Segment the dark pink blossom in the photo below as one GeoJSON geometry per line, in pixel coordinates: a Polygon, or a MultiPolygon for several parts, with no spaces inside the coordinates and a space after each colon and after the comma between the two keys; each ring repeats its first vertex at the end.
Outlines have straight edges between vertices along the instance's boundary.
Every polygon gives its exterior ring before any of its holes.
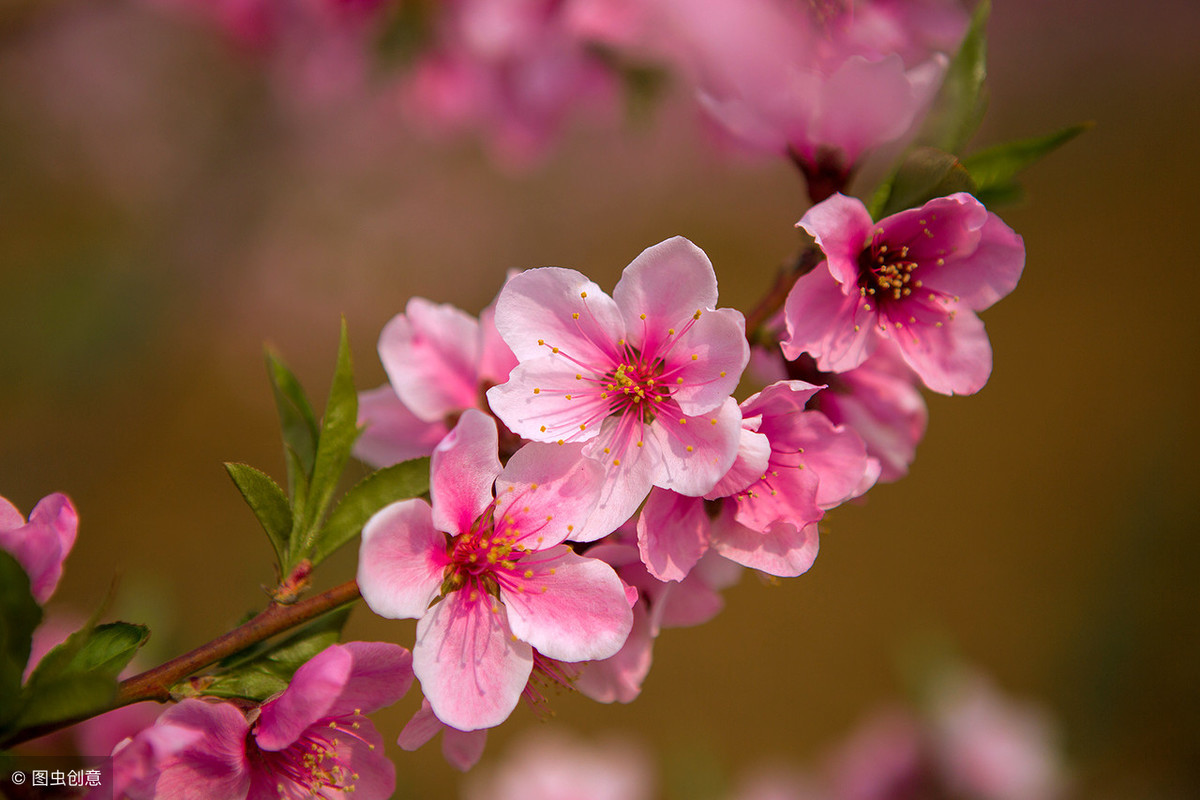
{"type": "Polygon", "coordinates": [[[78,524],[78,515],[69,498],[62,493],[54,493],[42,499],[31,511],[28,522],[7,499],[0,497],[0,548],[8,552],[24,569],[29,576],[31,593],[38,604],[44,604],[54,592],[62,575],[63,564],[76,539],[78,524]]]}
{"type": "Polygon", "coordinates": [[[574,532],[571,539],[591,542],[628,520],[654,485],[694,497],[708,492],[733,464],[742,418],[731,395],[749,358],[742,313],[731,309],[716,309],[717,281],[711,264],[701,249],[679,236],[646,249],[625,270],[611,297],[575,270],[548,267],[520,273],[509,281],[497,300],[496,326],[520,361],[507,382],[488,391],[490,408],[514,433],[537,442],[584,443],[583,455],[604,464],[604,493],[585,528],[574,532]]]}
{"type": "Polygon", "coordinates": [[[788,334],[782,343],[784,354],[792,359],[807,351],[823,372],[845,372],[861,365],[883,340],[893,341],[900,355],[930,389],[945,394],[969,394],[979,390],[989,378],[992,363],[991,350],[984,327],[975,312],[985,309],[1014,289],[1024,266],[1023,239],[969,194],[957,193],[873,222],[861,201],[838,194],[813,207],[798,224],[815,237],[827,260],[797,281],[784,306],[788,334]]]}
{"type": "Polygon", "coordinates": [[[387,800],[395,785],[395,768],[383,752],[381,738],[365,714],[396,702],[412,683],[411,653],[396,645],[373,642],[352,642],[327,648],[297,670],[287,690],[247,715],[232,703],[188,699],[165,711],[156,723],[115,753],[114,772],[128,784],[125,794],[133,800],[150,797],[177,800],[275,800],[279,798],[362,798],[366,800],[387,800]]]}
{"type": "Polygon", "coordinates": [[[525,688],[534,665],[534,647],[549,658],[569,662],[606,658],[618,651],[628,635],[633,620],[624,585],[607,563],[577,555],[560,543],[587,519],[600,493],[603,470],[600,465],[579,455],[579,446],[526,445],[500,469],[495,421],[473,408],[464,413],[455,429],[434,450],[431,475],[431,506],[422,500],[401,501],[382,509],[364,526],[357,579],[368,606],[385,618],[419,618],[413,668],[437,719],[463,732],[496,726],[508,717],[525,688]]]}

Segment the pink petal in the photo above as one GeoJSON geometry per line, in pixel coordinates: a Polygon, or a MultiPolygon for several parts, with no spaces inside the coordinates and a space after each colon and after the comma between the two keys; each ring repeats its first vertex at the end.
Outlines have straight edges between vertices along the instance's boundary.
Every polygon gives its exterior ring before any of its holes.
{"type": "Polygon", "coordinates": [[[18,528],[24,525],[26,521],[24,517],[16,507],[9,501],[6,498],[0,497],[0,531],[6,531],[18,528]]]}
{"type": "Polygon", "coordinates": [[[590,391],[580,379],[590,379],[596,374],[570,362],[562,355],[545,354],[541,357],[523,362],[513,369],[507,382],[487,390],[488,405],[511,431],[527,439],[544,442],[583,442],[594,438],[599,430],[599,422],[609,415],[608,402],[600,399],[598,392],[590,391]]]}
{"type": "Polygon", "coordinates": [[[424,422],[414,415],[400,400],[390,385],[385,385],[373,390],[359,392],[358,424],[365,429],[355,443],[353,452],[356,458],[376,467],[383,467],[431,454],[437,444],[448,432],[444,422],[424,422]]]}
{"type": "Polygon", "coordinates": [[[866,310],[868,306],[859,295],[856,286],[851,286],[853,292],[849,294],[830,276],[829,271],[818,266],[815,270],[801,277],[789,293],[785,305],[787,336],[780,343],[786,357],[793,360],[806,351],[816,359],[821,370],[829,372],[841,372],[853,369],[865,361],[877,343],[874,334],[875,312],[866,310]]]}
{"type": "Polygon", "coordinates": [[[532,670],[532,649],[523,641],[516,640],[510,630],[504,605],[485,595],[472,597],[470,588],[451,593],[419,621],[413,654],[413,669],[435,714],[446,724],[464,731],[495,727],[507,719],[516,704],[532,670]]]}
{"type": "Polygon", "coordinates": [[[430,506],[422,500],[411,499],[391,504],[375,514],[363,527],[357,579],[364,600],[375,613],[388,619],[421,618],[438,593],[447,561],[445,535],[432,527],[430,506]]]}
{"type": "Polygon", "coordinates": [[[632,624],[632,613],[621,581],[609,565],[596,559],[578,556],[563,545],[538,554],[536,559],[527,557],[520,562],[531,575],[515,585],[501,585],[501,596],[509,611],[508,618],[514,635],[553,659],[570,662],[607,658],[615,654],[625,642],[632,624]]]}
{"type": "Polygon", "coordinates": [[[617,654],[609,658],[582,664],[573,684],[581,693],[595,701],[605,703],[630,703],[640,694],[642,684],[652,664],[653,639],[647,614],[643,607],[635,605],[631,631],[625,643],[617,654]]]}
{"type": "Polygon", "coordinates": [[[678,383],[671,396],[685,414],[702,414],[718,406],[734,391],[749,360],[749,346],[746,339],[745,320],[741,313],[731,308],[705,312],[670,345],[671,353],[667,356],[664,377],[678,383]]]}
{"type": "Polygon", "coordinates": [[[899,56],[893,54],[879,61],[869,61],[861,56],[850,56],[829,79],[823,82],[820,98],[820,112],[814,115],[814,127],[810,134],[811,141],[835,147],[843,152],[848,163],[854,163],[865,150],[899,139],[909,130],[917,113],[927,101],[926,95],[915,93],[899,56]]]}
{"type": "MultiPolygon", "coordinates": [[[[752,422],[744,418],[739,443],[737,456],[733,465],[710,492],[705,495],[705,499],[714,500],[736,494],[761,479],[768,465],[771,449],[768,437],[749,428],[757,429],[762,417],[754,417],[752,422]]],[[[744,415],[746,403],[742,404],[744,415]]]]}
{"type": "Polygon", "coordinates": [[[422,703],[420,708],[412,717],[402,730],[396,743],[405,751],[415,751],[435,737],[446,726],[435,716],[427,699],[422,698],[422,703]]]}
{"type": "MultiPolygon", "coordinates": [[[[812,236],[826,256],[830,274],[843,286],[843,292],[852,291],[856,293],[859,274],[858,257],[871,237],[874,225],[865,205],[858,199],[837,193],[812,207],[797,224],[812,236]]],[[[819,265],[815,272],[821,271],[819,265]]]]}
{"type": "MultiPolygon", "coordinates": [[[[667,329],[679,329],[697,311],[707,311],[715,308],[718,296],[717,281],[711,262],[701,249],[685,238],[677,236],[645,249],[625,269],[613,292],[613,297],[620,309],[630,342],[644,352],[657,352],[668,338],[667,329]]],[[[744,339],[744,329],[740,333],[744,339]]]]}
{"type": "Polygon", "coordinates": [[[668,585],[668,590],[655,608],[657,627],[690,627],[705,623],[713,618],[724,606],[723,597],[715,590],[735,581],[742,568],[726,560],[710,549],[699,561],[684,580],[668,585]],[[718,573],[729,573],[733,577],[727,580],[723,574],[719,580],[713,577],[718,573]]]}
{"type": "Polygon", "coordinates": [[[705,510],[705,501],[700,498],[687,497],[662,489],[655,489],[650,494],[637,522],[638,544],[642,560],[650,574],[662,581],[681,581],[709,548],[709,531],[710,521],[705,510]]]}
{"type": "Polygon", "coordinates": [[[78,526],[78,515],[69,498],[60,493],[54,493],[40,500],[30,514],[28,522],[24,522],[16,508],[5,500],[3,511],[6,521],[18,523],[12,527],[0,527],[0,548],[11,554],[21,565],[29,577],[31,594],[39,604],[43,604],[52,596],[62,575],[63,563],[74,543],[78,526]]]}
{"type": "Polygon", "coordinates": [[[1023,240],[996,215],[989,212],[969,194],[959,193],[931,201],[919,210],[920,217],[927,221],[933,237],[925,237],[933,251],[923,255],[921,276],[925,286],[958,298],[962,305],[977,311],[988,308],[1015,288],[1023,271],[1025,256],[1023,240]],[[936,262],[940,256],[943,262],[940,266],[936,262]]]}
{"type": "Polygon", "coordinates": [[[432,455],[431,474],[432,523],[435,528],[453,534],[465,533],[491,503],[493,483],[501,470],[498,454],[498,435],[495,421],[481,411],[471,408],[463,413],[454,429],[439,444],[432,455]]]}
{"type": "Polygon", "coordinates": [[[617,304],[593,282],[574,270],[552,267],[544,267],[523,272],[508,280],[497,300],[495,323],[503,339],[522,362],[542,356],[553,346],[585,364],[595,363],[599,359],[616,357],[616,341],[625,336],[625,330],[617,304]]]}
{"type": "Polygon", "coordinates": [[[742,415],[736,401],[730,397],[716,410],[700,416],[668,416],[665,409],[649,428],[651,437],[657,441],[662,460],[662,471],[655,481],[655,485],[689,496],[701,496],[712,490],[716,484],[731,468],[737,455],[741,434],[742,415]]]}
{"type": "Polygon", "coordinates": [[[944,312],[915,303],[906,303],[905,309],[916,317],[915,332],[905,330],[892,335],[904,360],[917,374],[929,389],[944,394],[973,394],[985,385],[992,369],[992,353],[983,322],[971,311],[961,308],[952,319],[947,320],[938,328],[935,323],[945,319],[944,312]]]}
{"type": "Polygon", "coordinates": [[[495,301],[479,314],[479,323],[481,338],[481,353],[479,367],[479,378],[494,384],[503,383],[517,363],[516,357],[500,335],[495,324],[495,301]]]}
{"type": "Polygon", "coordinates": [[[517,541],[527,548],[537,550],[558,544],[577,530],[581,530],[594,510],[604,479],[604,469],[599,463],[582,455],[582,445],[560,445],[532,443],[525,446],[512,456],[496,482],[497,506],[494,518],[498,532],[508,536],[510,528],[501,527],[500,520],[520,532],[517,541]]]}
{"type": "Polygon", "coordinates": [[[634,445],[623,450],[614,450],[608,454],[603,453],[603,445],[612,439],[603,435],[614,422],[607,422],[601,436],[584,448],[584,453],[601,461],[605,468],[605,474],[596,508],[582,527],[570,535],[571,541],[586,542],[595,541],[615,530],[632,516],[650,491],[657,477],[663,473],[662,458],[656,441],[651,435],[642,441],[642,446],[634,445]]]}
{"type": "Polygon", "coordinates": [[[818,526],[814,523],[799,529],[789,523],[783,522],[773,525],[765,532],[754,531],[738,523],[727,514],[713,524],[713,549],[721,555],[739,564],[781,577],[794,577],[806,572],[812,565],[817,555],[819,544],[818,526]]]}
{"type": "Polygon", "coordinates": [[[405,313],[395,317],[383,328],[379,343],[379,355],[393,387],[405,405],[426,422],[442,421],[447,414],[476,405],[478,389],[479,333],[477,320],[451,305],[437,305],[421,298],[413,298],[407,304],[405,313]]]}
{"type": "Polygon", "coordinates": [[[333,715],[329,713],[330,707],[347,684],[353,660],[350,651],[334,644],[304,664],[297,670],[286,690],[278,697],[262,705],[260,717],[255,727],[255,741],[262,750],[279,751],[289,747],[310,727],[322,719],[333,715]]]}
{"type": "Polygon", "coordinates": [[[160,775],[155,785],[154,797],[166,800],[206,800],[219,797],[234,800],[246,797],[249,788],[251,775],[246,753],[246,738],[249,726],[241,712],[230,703],[212,703],[194,699],[186,699],[163,713],[156,725],[175,725],[200,731],[201,737],[160,763],[160,775]]]}
{"type": "Polygon", "coordinates": [[[447,762],[461,771],[469,770],[480,758],[486,743],[487,735],[486,729],[466,732],[448,726],[436,717],[427,699],[423,699],[421,707],[413,716],[402,731],[398,740],[399,747],[407,751],[414,751],[430,740],[439,732],[443,733],[442,752],[447,762]]]}

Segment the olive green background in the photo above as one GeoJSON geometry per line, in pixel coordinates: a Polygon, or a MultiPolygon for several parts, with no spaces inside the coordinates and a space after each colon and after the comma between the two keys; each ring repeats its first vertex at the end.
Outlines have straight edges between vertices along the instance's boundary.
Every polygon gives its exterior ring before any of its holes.
{"type": "MultiPolygon", "coordinates": [[[[271,549],[220,466],[231,459],[283,474],[272,401],[261,358],[266,341],[291,363],[315,398],[324,398],[342,314],[348,319],[361,387],[384,381],[373,347],[381,326],[415,294],[476,311],[495,295],[506,269],[553,264],[581,269],[607,288],[640,249],[678,233],[693,239],[715,262],[723,304],[748,309],[799,240],[792,226],[805,210],[802,185],[786,163],[717,157],[678,93],[641,124],[578,125],[542,165],[527,173],[498,172],[471,142],[438,147],[405,131],[391,115],[281,101],[254,60],[192,27],[129,2],[61,2],[29,15],[0,15],[0,493],[26,511],[47,492],[67,491],[81,510],[80,536],[54,604],[89,611],[118,579],[114,613],[153,625],[152,655],[164,658],[205,641],[263,602],[271,549]]],[[[931,424],[910,476],[830,515],[815,568],[798,579],[770,583],[747,573],[712,624],[663,633],[640,700],[612,707],[565,695],[554,700],[555,726],[588,732],[629,731],[649,746],[674,784],[693,770],[736,775],[765,760],[809,761],[873,708],[903,695],[902,667],[934,642],[948,643],[1014,695],[1038,701],[1057,718],[1080,798],[1182,798],[1200,795],[1197,452],[1197,208],[1200,50],[1193,41],[1200,15],[1188,2],[996,2],[993,24],[990,115],[977,141],[980,146],[1092,119],[1096,128],[1027,174],[1028,202],[1000,212],[1027,242],[1027,269],[1015,293],[984,315],[996,354],[992,381],[974,398],[929,397],[931,424]]],[[[413,755],[395,751],[402,797],[454,798],[457,777],[432,745],[413,755]]],[[[375,619],[362,607],[351,620],[350,634],[411,644],[413,624],[375,619]]],[[[524,706],[490,740],[489,760],[523,730],[544,725],[524,706]]],[[[416,705],[416,691],[377,721],[390,742],[416,705]]],[[[318,586],[352,577],[355,553],[345,551],[318,572],[318,586]]]]}

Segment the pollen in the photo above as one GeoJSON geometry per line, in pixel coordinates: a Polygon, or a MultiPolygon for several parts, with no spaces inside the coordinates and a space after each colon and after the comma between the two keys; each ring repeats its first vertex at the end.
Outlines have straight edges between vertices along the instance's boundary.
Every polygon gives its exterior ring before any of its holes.
{"type": "Polygon", "coordinates": [[[668,331],[668,335],[674,335],[675,333],[675,329],[673,328],[669,328],[668,331]]]}
{"type": "Polygon", "coordinates": [[[570,523],[567,527],[568,532],[572,532],[574,528],[575,527],[571,524],[570,523]]]}
{"type": "Polygon", "coordinates": [[[640,448],[644,446],[644,442],[642,441],[638,441],[636,444],[636,446],[640,448]]]}
{"type": "Polygon", "coordinates": [[[682,377],[678,377],[676,380],[677,385],[681,385],[684,383],[684,379],[682,377]]]}
{"type": "Polygon", "coordinates": [[[714,424],[714,426],[718,424],[718,419],[713,417],[710,421],[713,426],[714,424]]]}
{"type": "Polygon", "coordinates": [[[542,339],[538,339],[538,344],[539,346],[543,346],[545,345],[545,341],[542,339]]]}
{"type": "Polygon", "coordinates": [[[557,442],[558,445],[562,445],[564,444],[564,440],[562,439],[557,440],[557,442]]]}
{"type": "Polygon", "coordinates": [[[580,293],[581,298],[582,298],[586,299],[587,295],[586,291],[580,293]]]}
{"type": "Polygon", "coordinates": [[[556,354],[559,353],[559,348],[555,347],[552,347],[552,353],[556,354]]]}
{"type": "Polygon", "coordinates": [[[565,399],[570,400],[572,399],[572,395],[570,394],[566,394],[565,397],[565,399]]]}
{"type": "Polygon", "coordinates": [[[613,460],[613,465],[615,466],[619,466],[621,462],[619,458],[613,460]]]}
{"type": "Polygon", "coordinates": [[[531,569],[527,569],[523,572],[523,576],[526,580],[532,578],[534,574],[531,569]]]}
{"type": "Polygon", "coordinates": [[[694,314],[693,317],[694,320],[697,320],[701,317],[702,311],[698,309],[694,314]]]}
{"type": "Polygon", "coordinates": [[[544,426],[540,426],[540,430],[541,432],[545,432],[546,430],[546,426],[542,425],[544,426]]]}
{"type": "Polygon", "coordinates": [[[692,354],[691,357],[692,360],[695,361],[699,359],[699,358],[698,354],[692,354]]]}
{"type": "Polygon", "coordinates": [[[541,389],[536,387],[533,389],[533,393],[536,394],[540,394],[541,389]]]}
{"type": "Polygon", "coordinates": [[[722,370],[719,374],[720,377],[726,377],[726,371],[722,370]]]}
{"type": "Polygon", "coordinates": [[[679,420],[679,424],[685,424],[687,423],[687,419],[685,417],[681,417],[679,420]]]}
{"type": "Polygon", "coordinates": [[[647,319],[647,315],[645,313],[641,313],[643,314],[640,314],[640,319],[644,321],[645,320],[647,319]]]}
{"type": "Polygon", "coordinates": [[[580,316],[578,312],[574,312],[572,315],[572,319],[577,320],[578,320],[580,316]]]}
{"type": "Polygon", "coordinates": [[[686,451],[690,453],[694,451],[693,445],[689,445],[686,447],[686,451]]]}
{"type": "Polygon", "coordinates": [[[579,425],[581,431],[586,429],[586,423],[581,423],[580,426],[579,425]]]}

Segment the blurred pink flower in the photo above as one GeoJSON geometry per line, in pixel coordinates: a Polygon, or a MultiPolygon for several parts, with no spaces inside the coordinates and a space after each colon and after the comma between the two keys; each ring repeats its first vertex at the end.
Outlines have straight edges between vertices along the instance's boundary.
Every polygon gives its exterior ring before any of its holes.
{"type": "Polygon", "coordinates": [[[650,800],[654,795],[654,777],[643,750],[626,741],[617,740],[594,744],[580,743],[562,735],[541,734],[528,737],[516,745],[501,764],[472,776],[465,788],[465,800],[650,800]]]}
{"type": "Polygon", "coordinates": [[[494,727],[509,717],[533,670],[533,647],[553,659],[568,662],[607,658],[621,649],[633,621],[624,585],[607,563],[577,555],[561,543],[595,506],[604,472],[596,462],[580,457],[578,446],[526,445],[500,469],[495,421],[471,408],[434,451],[431,473],[431,506],[420,499],[395,502],[372,517],[363,530],[358,577],[364,599],[374,612],[387,618],[418,618],[413,668],[437,718],[462,732],[494,727]]]}
{"type": "Polygon", "coordinates": [[[594,541],[628,520],[654,485],[694,497],[707,493],[734,464],[742,416],[731,396],[749,357],[742,313],[732,309],[716,309],[717,281],[708,257],[687,239],[676,237],[646,249],[625,270],[611,297],[577,271],[551,267],[531,270],[511,278],[497,300],[496,327],[520,361],[506,383],[487,391],[490,408],[516,434],[538,442],[584,442],[583,455],[604,464],[604,492],[588,523],[570,537],[577,541],[594,541]]]}
{"type": "Polygon", "coordinates": [[[387,800],[395,786],[395,768],[383,752],[381,738],[365,714],[390,705],[406,693],[412,681],[411,654],[397,645],[374,642],[352,642],[328,647],[297,670],[287,690],[251,713],[249,718],[233,703],[187,699],[163,713],[156,724],[136,736],[114,756],[114,772],[130,785],[126,792],[134,800],[145,797],[218,798],[225,800],[273,800],[280,797],[360,797],[366,800],[387,800]]]}
{"type": "Polygon", "coordinates": [[[54,592],[62,575],[64,562],[75,542],[78,526],[78,515],[69,498],[62,493],[54,493],[40,500],[31,512],[28,522],[13,504],[0,496],[0,548],[6,551],[22,566],[29,577],[31,594],[39,604],[44,604],[54,592]]]}
{"type": "Polygon", "coordinates": [[[487,730],[462,731],[445,724],[435,715],[427,699],[423,699],[421,707],[404,727],[398,739],[399,746],[406,751],[415,751],[439,733],[442,733],[442,753],[447,762],[461,771],[466,771],[476,764],[482,755],[487,739],[487,730]]]}
{"type": "Polygon", "coordinates": [[[781,346],[789,359],[808,351],[822,371],[845,372],[861,365],[884,339],[894,342],[901,357],[930,389],[945,394],[971,394],[985,385],[992,367],[991,348],[982,322],[974,312],[986,309],[1016,287],[1025,263],[1022,238],[969,194],[957,193],[873,222],[861,201],[838,194],[811,208],[798,224],[815,237],[827,260],[799,279],[788,296],[785,308],[787,335],[781,346]]]}

